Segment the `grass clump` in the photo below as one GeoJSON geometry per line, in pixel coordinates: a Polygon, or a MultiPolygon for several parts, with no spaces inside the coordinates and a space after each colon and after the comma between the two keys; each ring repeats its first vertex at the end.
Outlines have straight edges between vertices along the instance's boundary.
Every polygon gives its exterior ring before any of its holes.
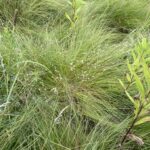
{"type": "Polygon", "coordinates": [[[12,28],[16,27],[24,31],[25,31],[29,30],[30,32],[36,28],[40,28],[41,26],[45,27],[49,26],[53,26],[55,24],[53,23],[58,24],[62,21],[63,22],[64,15],[63,13],[67,7],[67,2],[66,0],[62,1],[58,0],[57,1],[49,0],[45,0],[43,1],[39,0],[31,1],[33,0],[22,1],[14,0],[16,1],[10,0],[2,0],[0,3],[0,14],[1,18],[0,21],[2,26],[8,26],[12,28]],[[61,17],[61,21],[60,19],[61,17]]]}
{"type": "MultiPolygon", "coordinates": [[[[132,104],[124,92],[118,80],[119,79],[125,84],[127,84],[126,78],[127,74],[129,75],[126,63],[126,59],[132,60],[130,52],[136,45],[138,40],[148,37],[149,20],[148,16],[149,12],[147,7],[148,1],[128,1],[121,2],[117,0],[106,0],[102,2],[99,0],[92,1],[66,0],[60,1],[46,0],[42,1],[38,0],[32,1],[2,1],[0,3],[0,22],[1,20],[0,47],[0,149],[4,150],[31,149],[38,150],[42,149],[75,150],[109,150],[120,149],[119,144],[130,124],[134,108],[132,104]],[[128,30],[126,36],[122,36],[122,30],[128,30]]],[[[127,137],[121,148],[128,149],[149,149],[149,122],[144,122],[141,127],[137,126],[132,130],[143,139],[144,143],[141,147],[133,140],[127,137]]],[[[131,95],[135,93],[136,89],[134,85],[130,90],[131,95]]],[[[149,61],[149,51],[146,59],[149,61]]]]}
{"type": "Polygon", "coordinates": [[[113,28],[118,32],[124,33],[128,33],[138,28],[149,28],[149,12],[149,1],[145,0],[144,1],[136,0],[131,1],[129,0],[124,1],[114,0],[115,1],[110,0],[100,1],[102,0],[97,0],[91,3],[93,3],[93,7],[91,4],[91,16],[94,18],[100,18],[100,19],[104,18],[107,23],[108,27],[113,28]],[[96,5],[94,4],[97,3],[96,5]]]}

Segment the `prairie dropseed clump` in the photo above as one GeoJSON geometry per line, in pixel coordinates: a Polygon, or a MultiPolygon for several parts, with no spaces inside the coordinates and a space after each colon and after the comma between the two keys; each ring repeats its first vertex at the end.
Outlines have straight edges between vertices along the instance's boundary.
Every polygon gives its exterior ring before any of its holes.
{"type": "Polygon", "coordinates": [[[1,0],[0,3],[0,150],[18,150],[22,149],[45,150],[111,150],[117,149],[144,150],[150,150],[149,132],[150,130],[149,119],[149,66],[150,62],[149,37],[149,0],[142,0],[124,1],[114,0],[33,0],[1,0]]]}

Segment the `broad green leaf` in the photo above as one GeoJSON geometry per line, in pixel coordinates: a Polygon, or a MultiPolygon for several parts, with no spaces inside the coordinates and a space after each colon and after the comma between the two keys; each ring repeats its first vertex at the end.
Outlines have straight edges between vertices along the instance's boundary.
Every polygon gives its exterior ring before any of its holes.
{"type": "Polygon", "coordinates": [[[144,50],[147,49],[147,39],[145,38],[143,38],[141,43],[142,47],[144,50]]]}
{"type": "Polygon", "coordinates": [[[71,22],[72,22],[72,20],[68,14],[69,13],[65,13],[66,18],[71,22]]]}
{"type": "Polygon", "coordinates": [[[134,73],[134,77],[137,88],[140,93],[142,97],[143,100],[145,97],[145,91],[142,83],[140,79],[137,75],[138,74],[134,73]]]}
{"type": "Polygon", "coordinates": [[[66,12],[65,14],[66,18],[70,21],[72,27],[74,24],[74,23],[71,18],[66,12]]]}
{"type": "Polygon", "coordinates": [[[140,57],[142,54],[142,50],[141,45],[139,45],[136,47],[136,51],[140,57]]]}
{"type": "Polygon", "coordinates": [[[147,116],[149,112],[148,111],[146,108],[143,108],[139,116],[139,118],[143,118],[147,116]]]}
{"type": "Polygon", "coordinates": [[[134,111],[135,117],[138,113],[140,105],[140,101],[139,100],[135,100],[137,101],[134,101],[134,105],[135,109],[134,111]]]}
{"type": "Polygon", "coordinates": [[[119,79],[119,82],[124,89],[125,89],[125,86],[123,82],[119,79]]]}
{"type": "Polygon", "coordinates": [[[85,4],[85,1],[83,0],[76,0],[76,2],[77,8],[78,8],[85,4]]]}
{"type": "Polygon", "coordinates": [[[133,66],[134,64],[134,70],[135,70],[140,66],[139,57],[141,56],[136,56],[135,52],[133,50],[132,52],[132,56],[134,61],[133,66]]]}
{"type": "Polygon", "coordinates": [[[72,2],[69,0],[67,3],[72,6],[72,2]]]}
{"type": "Polygon", "coordinates": [[[146,63],[150,63],[150,57],[146,58],[145,59],[146,63]]]}
{"type": "Polygon", "coordinates": [[[150,87],[150,72],[148,67],[146,63],[143,63],[143,68],[144,76],[148,86],[149,89],[150,87]]]}
{"type": "Polygon", "coordinates": [[[145,109],[149,109],[150,111],[150,101],[146,106],[145,104],[145,109]]]}
{"type": "Polygon", "coordinates": [[[131,82],[131,78],[129,74],[126,74],[126,79],[127,77],[128,82],[131,82]]]}
{"type": "Polygon", "coordinates": [[[147,122],[150,122],[150,116],[146,116],[148,117],[145,117],[136,122],[135,125],[139,125],[147,122]]]}
{"type": "Polygon", "coordinates": [[[134,51],[132,51],[132,56],[135,62],[137,59],[137,57],[134,51]]]}
{"type": "Polygon", "coordinates": [[[125,92],[126,94],[130,100],[134,105],[135,107],[135,101],[134,100],[126,90],[125,92]]]}
{"type": "Polygon", "coordinates": [[[133,65],[134,65],[134,70],[138,69],[140,65],[140,63],[139,59],[140,58],[136,59],[133,65]]]}
{"type": "Polygon", "coordinates": [[[136,47],[136,50],[139,56],[142,56],[143,54],[143,50],[144,52],[147,48],[147,39],[145,38],[143,38],[141,43],[136,47]]]}
{"type": "Polygon", "coordinates": [[[127,65],[129,70],[132,76],[133,73],[133,70],[131,65],[128,59],[127,61],[127,65]]]}

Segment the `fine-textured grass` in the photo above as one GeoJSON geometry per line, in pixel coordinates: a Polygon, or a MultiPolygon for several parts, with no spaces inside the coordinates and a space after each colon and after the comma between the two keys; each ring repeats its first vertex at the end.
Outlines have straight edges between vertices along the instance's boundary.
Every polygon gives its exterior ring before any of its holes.
{"type": "Polygon", "coordinates": [[[123,1],[117,0],[106,0],[104,1],[98,0],[95,1],[94,0],[90,6],[91,8],[91,17],[95,18],[104,18],[107,23],[108,27],[113,28],[120,32],[127,33],[138,28],[148,28],[150,24],[150,20],[149,15],[150,11],[149,10],[149,1],[147,0],[139,1],[141,0],[132,0],[134,1],[127,0],[123,1]]]}
{"type": "Polygon", "coordinates": [[[61,23],[65,19],[64,14],[65,10],[67,9],[67,5],[68,5],[66,0],[41,0],[33,0],[35,1],[29,0],[25,1],[15,0],[16,1],[10,0],[1,0],[0,3],[0,14],[1,18],[0,19],[0,23],[2,26],[5,25],[9,26],[10,28],[14,28],[15,25],[16,27],[16,28],[20,29],[23,31],[28,33],[33,31],[36,27],[36,29],[41,27],[42,26],[46,28],[47,27],[54,26],[61,23]],[[61,17],[61,21],[60,19],[61,17]]]}
{"type": "MultiPolygon", "coordinates": [[[[5,150],[42,150],[113,150],[118,148],[121,138],[125,133],[129,123],[133,110],[133,106],[125,95],[118,79],[125,80],[127,70],[126,63],[126,59],[130,57],[130,52],[143,37],[149,38],[148,34],[149,22],[149,0],[122,1],[116,0],[98,0],[82,2],[82,6],[78,0],[78,2],[75,10],[67,0],[29,0],[25,1],[13,0],[1,0],[0,3],[0,96],[0,149],[5,150]],[[65,17],[65,12],[70,18],[65,17]],[[73,20],[73,26],[70,25],[73,20]],[[124,32],[127,35],[123,36],[124,32]]],[[[150,125],[148,123],[134,129],[136,134],[143,139],[145,143],[142,147],[129,140],[125,142],[124,149],[146,150],[150,150],[149,134],[150,136],[150,125]]],[[[131,93],[134,93],[134,89],[131,89],[131,93]]]]}

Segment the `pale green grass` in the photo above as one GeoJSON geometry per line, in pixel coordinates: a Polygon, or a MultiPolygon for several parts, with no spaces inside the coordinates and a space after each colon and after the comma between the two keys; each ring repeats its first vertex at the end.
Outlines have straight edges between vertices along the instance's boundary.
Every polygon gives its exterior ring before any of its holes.
{"type": "MultiPolygon", "coordinates": [[[[113,150],[117,148],[121,138],[124,134],[130,120],[130,116],[133,110],[133,106],[125,95],[118,79],[124,80],[127,72],[126,62],[126,58],[130,58],[130,52],[135,45],[144,37],[149,38],[148,34],[149,22],[149,11],[148,7],[149,1],[134,1],[104,0],[86,1],[77,14],[77,19],[72,27],[70,27],[70,21],[65,17],[65,12],[72,16],[73,11],[67,0],[50,0],[18,1],[2,0],[0,3],[0,67],[0,149],[5,150],[42,150],[113,150]],[[15,9],[19,9],[15,24],[13,20],[15,9]],[[129,30],[125,35],[123,30],[129,30]]],[[[149,133],[150,127],[148,123],[139,128],[135,128],[135,132],[142,137],[145,143],[143,147],[139,147],[136,143],[129,141],[126,142],[125,149],[150,150],[149,133]]],[[[130,92],[134,94],[134,89],[130,92]]]]}

